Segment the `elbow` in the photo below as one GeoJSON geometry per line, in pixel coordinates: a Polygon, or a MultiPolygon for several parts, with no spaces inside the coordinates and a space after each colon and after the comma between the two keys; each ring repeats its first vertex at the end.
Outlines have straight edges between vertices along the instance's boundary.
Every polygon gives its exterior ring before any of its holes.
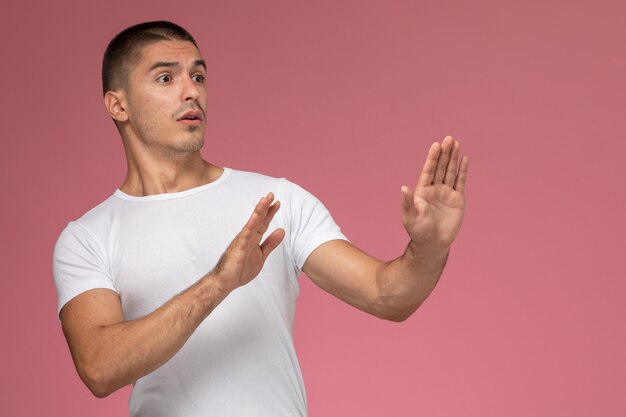
{"type": "Polygon", "coordinates": [[[389,315],[383,318],[385,320],[397,323],[400,323],[405,321],[410,317],[412,313],[408,313],[410,314],[401,314],[389,315]]]}
{"type": "Polygon", "coordinates": [[[100,399],[105,398],[111,394],[113,392],[107,390],[93,387],[89,387],[89,388],[91,392],[95,397],[100,398],[100,399]]]}
{"type": "Polygon", "coordinates": [[[106,389],[106,387],[95,386],[93,387],[89,387],[90,390],[93,395],[98,398],[105,398],[114,392],[114,390],[110,390],[106,389]]]}
{"type": "Polygon", "coordinates": [[[105,398],[117,390],[117,388],[113,386],[112,382],[106,373],[106,370],[101,367],[90,366],[92,367],[85,367],[81,370],[79,370],[79,374],[83,382],[93,395],[98,398],[105,398]]]}
{"type": "Polygon", "coordinates": [[[404,311],[398,311],[388,312],[384,314],[376,315],[381,319],[393,322],[400,323],[405,321],[415,312],[416,308],[404,311]]]}
{"type": "Polygon", "coordinates": [[[392,302],[375,302],[375,307],[370,309],[370,313],[379,318],[385,320],[398,323],[406,321],[419,307],[422,303],[407,305],[409,306],[400,306],[392,302]]]}

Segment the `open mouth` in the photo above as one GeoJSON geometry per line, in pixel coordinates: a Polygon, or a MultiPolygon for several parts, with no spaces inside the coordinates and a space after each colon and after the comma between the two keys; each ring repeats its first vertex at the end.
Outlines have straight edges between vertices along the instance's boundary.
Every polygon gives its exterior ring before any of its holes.
{"type": "Polygon", "coordinates": [[[183,116],[177,120],[181,122],[182,122],[186,124],[199,124],[203,121],[201,112],[197,110],[192,110],[194,111],[189,111],[182,115],[183,116]]]}

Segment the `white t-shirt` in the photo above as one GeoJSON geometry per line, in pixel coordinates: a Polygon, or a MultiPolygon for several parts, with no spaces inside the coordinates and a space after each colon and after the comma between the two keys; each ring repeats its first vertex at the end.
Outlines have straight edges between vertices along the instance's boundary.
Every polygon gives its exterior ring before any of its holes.
{"type": "Polygon", "coordinates": [[[247,221],[259,199],[271,191],[282,204],[267,233],[281,226],[286,232],[284,241],[268,258],[261,272],[253,281],[229,294],[202,323],[178,353],[160,368],[136,382],[130,400],[130,412],[132,417],[281,416],[305,416],[307,412],[305,391],[293,343],[292,331],[296,297],[299,291],[297,277],[310,252],[326,241],[345,238],[326,209],[314,196],[289,181],[226,168],[217,181],[182,192],[134,197],[117,190],[112,196],[76,221],[69,223],[57,242],[54,255],[54,274],[60,310],[69,300],[90,289],[107,288],[119,293],[126,321],[145,316],[191,285],[213,268],[227,246],[247,221]]]}

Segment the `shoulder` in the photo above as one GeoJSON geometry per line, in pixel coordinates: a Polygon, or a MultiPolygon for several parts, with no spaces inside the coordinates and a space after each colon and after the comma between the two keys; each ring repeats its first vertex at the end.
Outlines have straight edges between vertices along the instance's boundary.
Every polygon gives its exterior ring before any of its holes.
{"type": "Polygon", "coordinates": [[[98,234],[98,232],[110,228],[110,225],[113,214],[119,207],[118,207],[121,202],[114,194],[82,215],[82,216],[68,224],[68,229],[72,226],[81,228],[90,233],[91,234],[98,234]]]}
{"type": "Polygon", "coordinates": [[[276,177],[267,175],[260,173],[248,171],[244,171],[231,169],[229,174],[227,183],[230,187],[246,191],[251,193],[259,198],[271,192],[280,200],[284,200],[283,196],[292,192],[293,188],[301,188],[290,181],[283,177],[276,177]]]}
{"type": "Polygon", "coordinates": [[[113,195],[108,198],[85,213],[77,219],[69,222],[61,233],[56,244],[56,251],[68,245],[75,245],[79,242],[88,242],[92,245],[97,245],[98,237],[104,234],[110,229],[111,225],[112,214],[116,209],[116,197],[113,195]]]}
{"type": "Polygon", "coordinates": [[[277,199],[284,203],[294,203],[312,200],[317,200],[314,195],[298,184],[285,177],[276,177],[254,172],[229,169],[229,181],[231,185],[256,190],[262,193],[273,192],[277,199]]]}
{"type": "Polygon", "coordinates": [[[255,172],[232,169],[229,169],[226,171],[228,175],[227,181],[232,184],[243,185],[276,185],[280,183],[285,178],[280,178],[267,175],[260,173],[255,172]]]}

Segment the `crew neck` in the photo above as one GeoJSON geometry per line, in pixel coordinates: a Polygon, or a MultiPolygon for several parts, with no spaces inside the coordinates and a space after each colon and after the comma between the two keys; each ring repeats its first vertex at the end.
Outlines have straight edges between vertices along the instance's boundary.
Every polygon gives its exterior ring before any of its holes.
{"type": "Polygon", "coordinates": [[[178,192],[156,194],[145,196],[132,196],[118,189],[115,190],[114,195],[116,197],[126,201],[137,202],[147,202],[169,200],[181,198],[193,195],[215,187],[224,181],[225,181],[232,171],[231,168],[224,167],[221,176],[214,181],[186,190],[178,192]]]}

